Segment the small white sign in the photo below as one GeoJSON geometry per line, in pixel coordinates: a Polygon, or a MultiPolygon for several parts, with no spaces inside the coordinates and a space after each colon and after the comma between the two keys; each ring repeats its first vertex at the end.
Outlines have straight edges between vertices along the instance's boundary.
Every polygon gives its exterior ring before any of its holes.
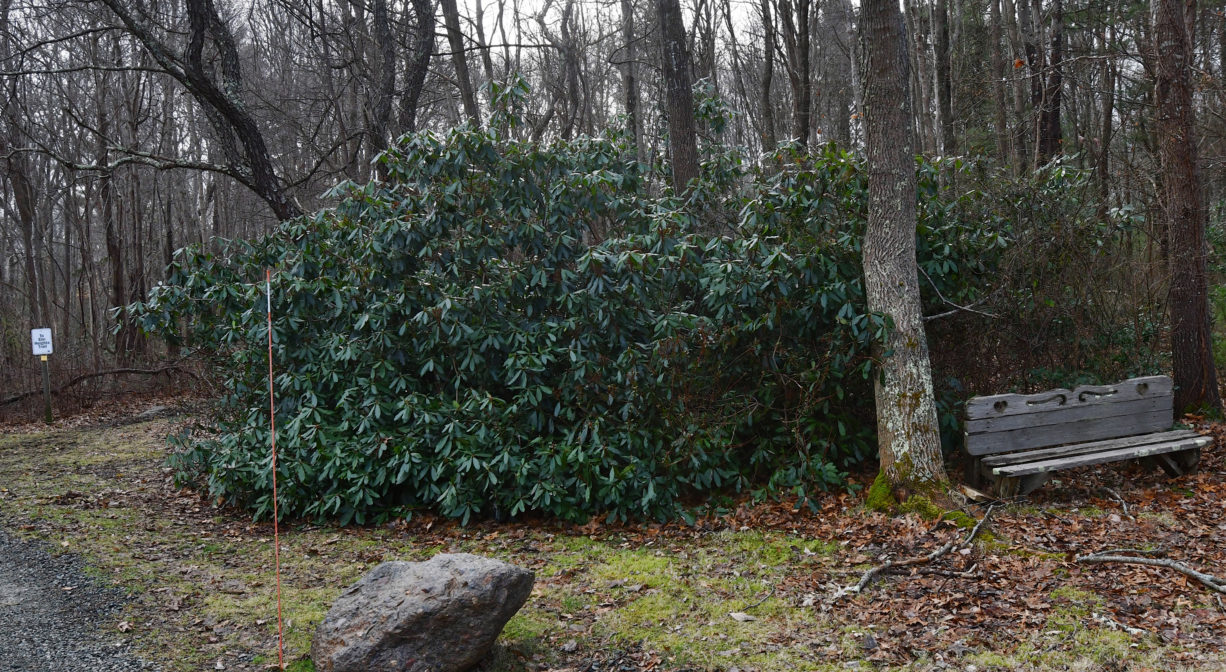
{"type": "Polygon", "coordinates": [[[50,328],[38,328],[31,330],[31,334],[33,355],[37,356],[46,355],[51,355],[53,352],[52,333],[50,328]]]}

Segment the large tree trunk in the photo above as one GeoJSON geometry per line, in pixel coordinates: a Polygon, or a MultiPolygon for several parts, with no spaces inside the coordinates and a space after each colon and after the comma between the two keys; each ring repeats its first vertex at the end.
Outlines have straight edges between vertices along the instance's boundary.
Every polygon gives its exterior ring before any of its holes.
{"type": "Polygon", "coordinates": [[[481,121],[474,88],[470,76],[459,18],[456,0],[441,0],[440,4],[443,14],[447,36],[455,68],[457,81],[465,113],[471,123],[475,126],[480,126],[481,121]]]}
{"type": "Polygon", "coordinates": [[[419,101],[422,93],[434,47],[434,33],[435,13],[433,0],[411,0],[415,16],[410,59],[406,67],[405,88],[400,103],[401,125],[406,132],[417,131],[417,118],[419,101]]]}
{"type": "Polygon", "coordinates": [[[699,177],[699,168],[689,55],[686,46],[686,36],[678,0],[655,0],[660,24],[664,82],[669,133],[669,146],[673,171],[674,190],[678,193],[686,191],[690,182],[699,177]]]}
{"type": "Polygon", "coordinates": [[[926,338],[922,320],[916,257],[916,184],[913,127],[907,89],[908,79],[907,42],[897,0],[865,0],[861,7],[867,50],[865,95],[866,139],[868,166],[868,218],[863,247],[863,262],[868,310],[887,315],[894,323],[885,342],[878,347],[881,369],[875,385],[880,467],[897,495],[919,494],[944,500],[948,479],[943,465],[926,338]]]}
{"type": "MultiPolygon", "coordinates": [[[[395,44],[390,17],[386,0],[374,0],[372,10],[373,31],[377,50],[377,87],[373,95],[370,128],[367,138],[374,155],[388,149],[390,137],[395,136],[391,128],[392,108],[396,87],[396,73],[395,44]]],[[[380,162],[375,166],[380,178],[387,179],[387,166],[380,162]]]]}
{"type": "Polygon", "coordinates": [[[1191,83],[1192,41],[1196,0],[1153,0],[1154,51],[1156,59],[1156,130],[1161,168],[1161,206],[1167,234],[1170,281],[1169,303],[1176,414],[1205,408],[1220,414],[1221,404],[1212,356],[1206,269],[1207,247],[1205,233],[1207,218],[1201,188],[1191,83]]]}

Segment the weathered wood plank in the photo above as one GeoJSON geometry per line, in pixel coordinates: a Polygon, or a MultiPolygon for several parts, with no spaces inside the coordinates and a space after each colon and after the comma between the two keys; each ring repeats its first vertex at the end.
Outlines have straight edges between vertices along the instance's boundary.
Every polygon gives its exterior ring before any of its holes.
{"type": "Polygon", "coordinates": [[[992,473],[999,478],[1013,478],[1052,471],[1092,465],[1190,450],[1195,450],[1212,442],[1211,437],[1197,437],[1151,444],[1145,444],[1069,457],[1058,458],[1016,465],[992,468],[992,473]]]}
{"type": "Polygon", "coordinates": [[[1049,425],[986,434],[968,435],[966,439],[966,450],[972,455],[983,455],[1024,450],[1073,443],[1084,442],[1151,433],[1169,428],[1172,423],[1170,412],[1165,410],[1157,410],[1139,414],[1098,418],[1065,424],[1049,425]]]}
{"type": "Polygon", "coordinates": [[[1172,430],[1167,432],[1094,441],[1033,450],[1015,453],[996,454],[979,458],[982,465],[990,468],[1063,457],[1069,457],[1098,451],[1118,449],[1147,444],[1159,443],[1194,438],[1202,436],[1191,430],[1172,430]]]}
{"type": "Polygon", "coordinates": [[[1163,410],[1167,419],[1165,426],[1154,428],[1157,432],[1170,427],[1173,414],[1172,395],[1164,395],[1122,400],[1112,403],[1074,404],[1054,407],[1044,412],[995,416],[971,420],[967,420],[965,430],[967,436],[1050,425],[1079,422],[1100,418],[1133,415],[1163,410]]]}
{"type": "Polygon", "coordinates": [[[1028,395],[1006,394],[975,397],[967,401],[966,418],[970,420],[1039,413],[1072,406],[1116,403],[1138,399],[1170,396],[1173,392],[1173,383],[1168,376],[1150,376],[1130,379],[1112,385],[1100,386],[1080,386],[1074,390],[1059,389],[1028,395]]]}

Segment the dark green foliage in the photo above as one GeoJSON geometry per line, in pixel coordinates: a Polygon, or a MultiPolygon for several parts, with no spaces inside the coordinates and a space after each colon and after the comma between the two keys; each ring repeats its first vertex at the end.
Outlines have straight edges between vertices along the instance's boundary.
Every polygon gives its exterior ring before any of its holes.
{"type": "MultiPolygon", "coordinates": [[[[883,317],[864,314],[859,255],[865,182],[856,161],[832,149],[799,168],[761,179],[749,198],[730,195],[729,163],[704,177],[689,204],[650,195],[639,167],[617,142],[589,139],[544,147],[499,137],[512,117],[496,117],[489,130],[457,129],[443,138],[427,133],[409,136],[383,157],[388,181],[337,187],[341,205],[289,223],[259,242],[232,242],[219,256],[184,250],[176,259],[169,281],[131,309],[145,329],[171,337],[186,320],[189,346],[212,356],[228,390],[211,427],[181,437],[173,464],[182,483],[204,478],[212,495],[267,516],[271,509],[263,274],[271,266],[279,455],[280,512],[358,522],[430,508],[460,519],[539,512],[576,520],[598,513],[624,518],[676,516],[691,498],[736,491],[799,496],[840,482],[843,469],[874,454],[870,346],[889,326],[883,317]],[[722,211],[736,236],[699,233],[713,216],[722,211]]],[[[982,265],[983,233],[953,217],[954,207],[924,207],[922,261],[934,287],[961,300],[974,293],[965,276],[982,265]]]]}

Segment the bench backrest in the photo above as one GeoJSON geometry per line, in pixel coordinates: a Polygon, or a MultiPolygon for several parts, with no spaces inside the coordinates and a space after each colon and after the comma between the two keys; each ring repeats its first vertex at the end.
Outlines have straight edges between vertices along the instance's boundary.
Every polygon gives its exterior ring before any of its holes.
{"type": "Polygon", "coordinates": [[[1075,390],[1057,389],[1031,395],[1005,394],[971,398],[966,405],[966,451],[975,456],[1151,433],[1169,430],[1173,423],[1173,383],[1168,376],[1152,376],[1131,379],[1107,386],[1079,386],[1075,390]]]}

